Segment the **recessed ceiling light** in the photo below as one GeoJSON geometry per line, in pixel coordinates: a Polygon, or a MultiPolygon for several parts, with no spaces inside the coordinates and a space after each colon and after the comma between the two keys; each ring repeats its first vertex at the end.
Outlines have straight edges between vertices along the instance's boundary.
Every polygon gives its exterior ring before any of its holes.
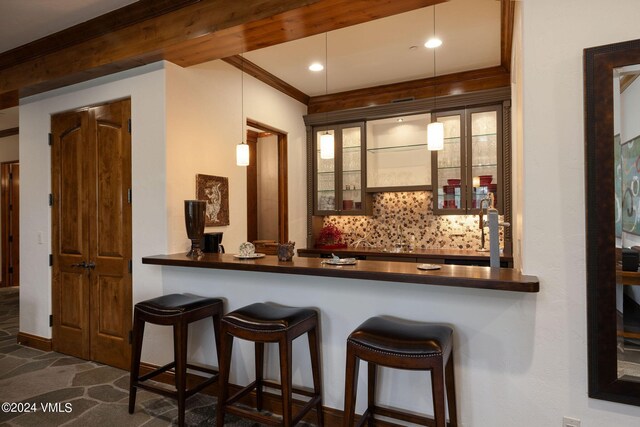
{"type": "Polygon", "coordinates": [[[403,122],[403,118],[399,118],[398,117],[397,122],[403,122]]]}
{"type": "Polygon", "coordinates": [[[325,67],[321,64],[316,62],[314,63],[313,63],[307,68],[311,71],[318,72],[323,70],[324,68],[325,67]]]}
{"type": "Polygon", "coordinates": [[[424,45],[425,47],[430,48],[436,48],[442,45],[442,40],[441,40],[437,38],[430,38],[424,45]]]}

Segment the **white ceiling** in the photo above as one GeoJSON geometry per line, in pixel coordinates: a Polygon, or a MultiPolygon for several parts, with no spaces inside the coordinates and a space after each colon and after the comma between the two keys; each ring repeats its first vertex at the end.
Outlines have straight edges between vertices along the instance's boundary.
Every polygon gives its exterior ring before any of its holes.
{"type": "MultiPolygon", "coordinates": [[[[325,63],[325,34],[245,53],[246,58],[307,94],[313,96],[433,76],[434,50],[436,54],[436,70],[438,75],[500,65],[500,0],[450,0],[436,6],[435,32],[444,44],[435,50],[424,48],[424,42],[433,35],[433,6],[334,31],[327,34],[328,64],[323,71],[314,73],[307,69],[312,62],[325,63]]],[[[0,0],[0,52],[6,51],[134,2],[133,0],[0,0]]],[[[17,111],[0,116],[0,130],[18,126],[17,111]]]]}
{"type": "Polygon", "coordinates": [[[246,53],[246,58],[310,96],[325,94],[325,71],[328,71],[328,94],[337,92],[433,76],[433,55],[436,51],[436,70],[439,75],[500,65],[500,0],[451,0],[436,6],[435,29],[436,34],[444,43],[437,49],[425,49],[424,42],[433,35],[433,7],[424,8],[333,31],[327,34],[328,65],[322,72],[310,72],[307,67],[313,62],[325,63],[325,34],[318,35],[246,53]]]}

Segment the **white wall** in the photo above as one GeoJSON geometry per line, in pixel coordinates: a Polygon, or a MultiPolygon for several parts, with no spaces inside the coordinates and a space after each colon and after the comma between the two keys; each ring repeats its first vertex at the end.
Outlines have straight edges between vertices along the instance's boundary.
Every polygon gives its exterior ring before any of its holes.
{"type": "Polygon", "coordinates": [[[48,141],[52,114],[80,107],[128,97],[132,100],[132,125],[133,262],[134,302],[161,294],[161,270],[141,264],[141,256],[167,251],[167,232],[165,188],[165,73],[160,62],[103,78],[23,99],[20,103],[20,122],[21,196],[20,225],[21,243],[20,248],[21,268],[20,331],[43,337],[51,337],[48,317],[51,312],[51,269],[48,265],[51,248],[51,209],[48,205],[48,195],[51,191],[50,152],[48,141]],[[37,233],[41,233],[45,238],[42,243],[38,243],[37,233]]]}
{"type": "MultiPolygon", "coordinates": [[[[522,375],[505,378],[504,386],[511,390],[508,401],[500,401],[500,412],[508,413],[480,420],[480,425],[489,425],[486,420],[495,420],[494,425],[560,426],[563,414],[581,418],[584,426],[637,426],[639,421],[640,408],[587,398],[587,358],[584,182],[583,48],[640,38],[637,20],[640,9],[637,0],[622,0],[612,3],[593,0],[537,0],[523,2],[524,145],[523,218],[522,263],[525,272],[538,275],[541,281],[541,291],[534,302],[524,304],[522,316],[530,316],[535,325],[529,350],[533,353],[530,365],[522,375]]],[[[508,333],[503,342],[509,343],[513,335],[508,333]]]]}
{"type": "Polygon", "coordinates": [[[195,194],[195,175],[198,173],[229,177],[229,191],[230,225],[226,227],[216,227],[209,231],[224,231],[223,244],[228,252],[236,252],[239,245],[247,239],[246,191],[246,168],[235,165],[235,147],[242,139],[247,126],[242,126],[241,114],[243,108],[245,117],[263,123],[287,133],[288,137],[289,203],[289,237],[300,247],[306,247],[306,133],[302,117],[306,112],[306,106],[245,74],[244,79],[244,109],[241,104],[241,71],[222,61],[214,61],[183,69],[172,64],[167,64],[167,194],[169,222],[169,252],[182,252],[189,246],[184,225],[183,199],[193,198],[195,194]]]}

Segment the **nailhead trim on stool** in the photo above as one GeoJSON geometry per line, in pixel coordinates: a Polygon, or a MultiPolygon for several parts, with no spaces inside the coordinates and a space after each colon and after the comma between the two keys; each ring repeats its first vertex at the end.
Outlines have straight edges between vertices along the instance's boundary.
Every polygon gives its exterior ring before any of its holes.
{"type": "Polygon", "coordinates": [[[214,382],[218,380],[218,371],[193,365],[187,363],[188,324],[211,316],[213,323],[214,334],[219,361],[219,352],[220,322],[223,312],[223,300],[218,298],[208,298],[183,294],[169,294],[135,304],[130,379],[129,413],[134,414],[136,394],[138,388],[143,389],[166,396],[176,398],[178,402],[178,423],[180,427],[184,426],[185,410],[185,403],[186,399],[214,382]],[[145,323],[147,322],[154,324],[173,326],[174,338],[174,361],[140,377],[140,362],[145,323]],[[145,381],[173,368],[175,372],[175,383],[176,391],[171,391],[148,384],[145,381]],[[190,390],[186,390],[186,372],[187,368],[213,375],[190,390]]]}
{"type": "Polygon", "coordinates": [[[356,425],[361,426],[366,422],[373,427],[375,415],[399,419],[411,423],[440,427],[445,427],[445,381],[446,383],[446,399],[449,411],[449,427],[457,427],[457,420],[452,341],[453,329],[445,325],[411,322],[384,317],[372,317],[363,323],[351,333],[347,340],[344,417],[344,427],[353,427],[357,392],[357,381],[360,359],[368,362],[368,407],[356,425]],[[434,418],[416,415],[390,408],[383,408],[376,405],[375,399],[377,372],[378,365],[392,368],[414,370],[426,370],[431,371],[434,418]]]}
{"type": "Polygon", "coordinates": [[[318,426],[323,426],[321,371],[320,364],[319,317],[317,309],[286,307],[263,303],[255,303],[229,313],[223,317],[221,324],[220,363],[220,389],[217,412],[217,427],[223,427],[226,412],[266,424],[288,427],[295,426],[310,409],[316,408],[318,426]],[[233,341],[234,337],[255,342],[255,365],[256,379],[233,396],[228,397],[229,377],[233,341]],[[313,392],[292,387],[292,341],[306,332],[308,338],[314,387],[313,392]],[[264,343],[279,343],[280,367],[281,379],[280,383],[264,380],[263,376],[264,364],[264,343]],[[263,390],[264,386],[281,390],[283,411],[282,419],[262,413],[263,390]],[[258,412],[239,407],[233,403],[256,389],[256,408],[258,412]],[[293,392],[311,398],[297,415],[293,415],[293,392]]]}

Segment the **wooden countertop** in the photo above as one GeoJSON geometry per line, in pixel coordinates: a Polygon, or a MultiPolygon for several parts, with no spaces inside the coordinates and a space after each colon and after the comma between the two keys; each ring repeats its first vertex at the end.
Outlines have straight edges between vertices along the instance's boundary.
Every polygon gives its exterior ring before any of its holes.
{"type": "Polygon", "coordinates": [[[403,262],[359,260],[355,266],[334,266],[323,264],[321,258],[294,257],[291,262],[280,262],[275,255],[268,255],[262,258],[249,260],[238,260],[230,254],[206,254],[200,259],[187,258],[185,253],[149,256],[142,258],[142,264],[201,268],[222,269],[259,272],[332,277],[342,278],[411,283],[419,284],[513,291],[518,292],[539,292],[539,282],[537,277],[524,275],[514,269],[453,265],[441,265],[441,269],[428,271],[418,270],[416,264],[403,262]]]}
{"type": "MultiPolygon", "coordinates": [[[[365,256],[369,255],[374,256],[386,256],[412,258],[436,258],[455,259],[478,260],[489,260],[489,252],[479,252],[474,250],[456,249],[417,249],[411,252],[391,252],[385,251],[381,248],[358,248],[348,247],[337,249],[307,248],[298,249],[298,254],[329,254],[333,253],[339,256],[365,256]]],[[[512,262],[514,258],[510,255],[501,255],[501,261],[505,261],[512,262]]]]}

